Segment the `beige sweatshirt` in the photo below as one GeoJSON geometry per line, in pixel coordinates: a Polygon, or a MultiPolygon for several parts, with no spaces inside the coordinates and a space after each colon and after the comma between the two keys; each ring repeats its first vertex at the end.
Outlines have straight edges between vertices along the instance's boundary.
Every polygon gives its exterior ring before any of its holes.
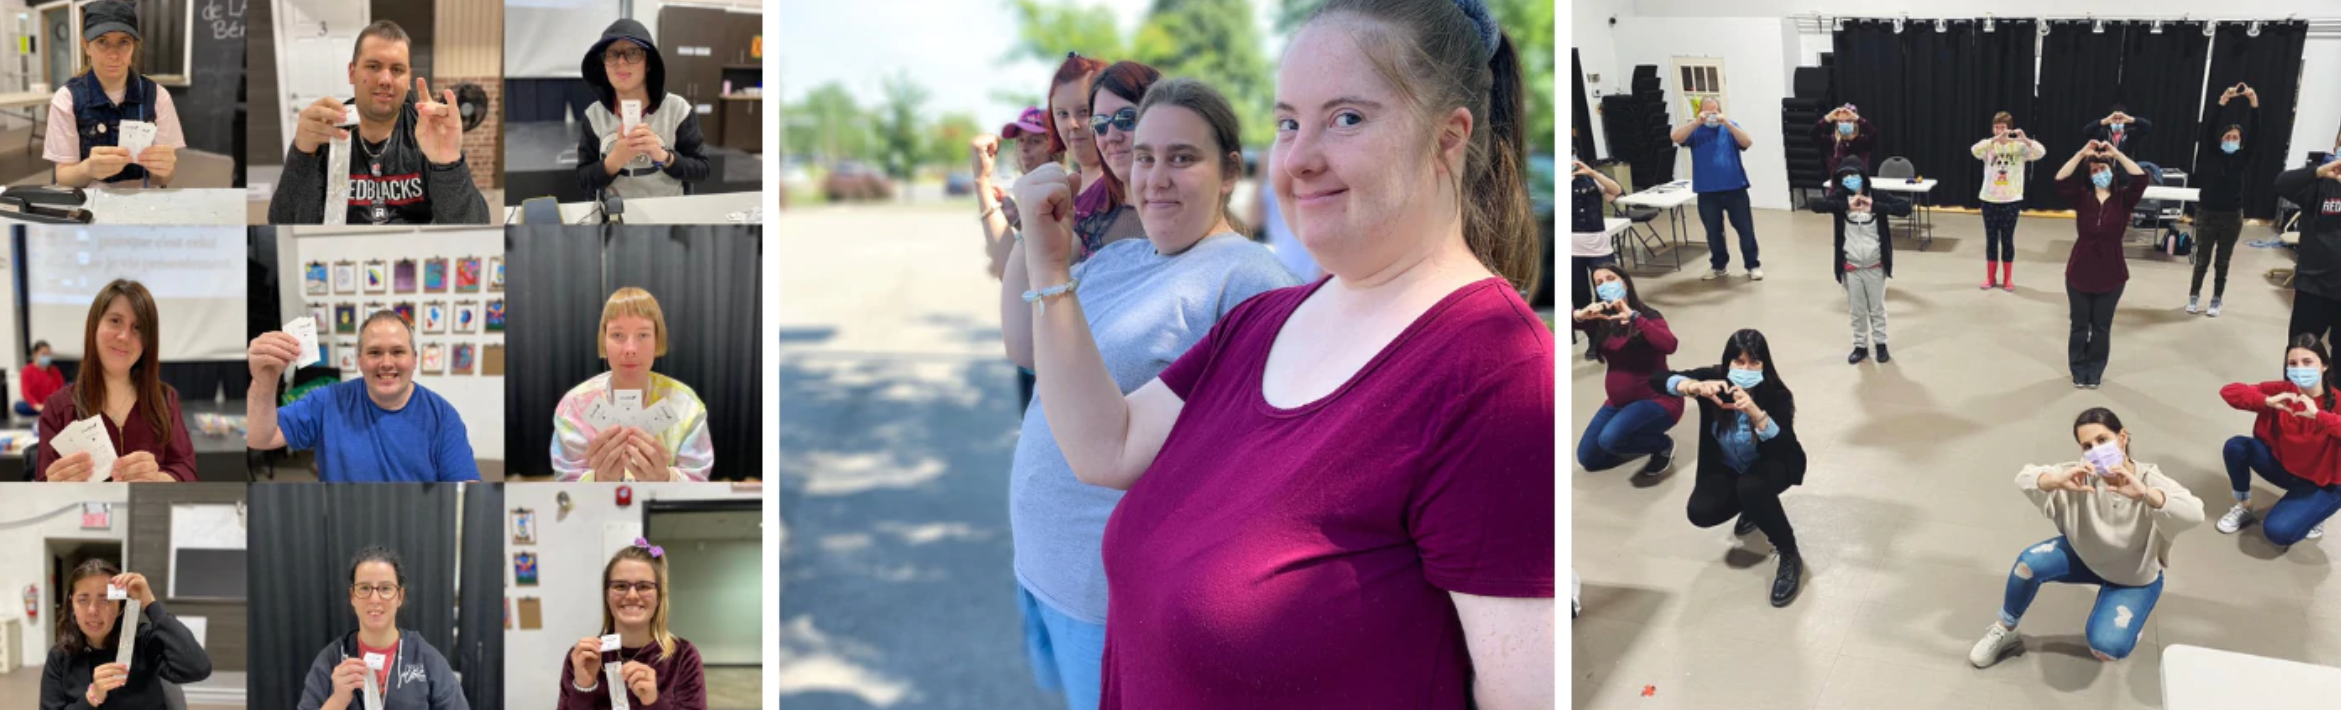
{"type": "Polygon", "coordinates": [[[2043,491],[2037,486],[2040,475],[2068,470],[2084,464],[2078,461],[2046,466],[2026,466],[2015,479],[2018,487],[2058,528],[2087,567],[2111,583],[2132,587],[2152,584],[2166,564],[2171,541],[2176,534],[2204,522],[2203,503],[2180,484],[2161,474],[2155,464],[2134,463],[2145,486],[2163,491],[2167,499],[2159,510],[2140,500],[2134,500],[2100,486],[2097,492],[2043,491]]]}

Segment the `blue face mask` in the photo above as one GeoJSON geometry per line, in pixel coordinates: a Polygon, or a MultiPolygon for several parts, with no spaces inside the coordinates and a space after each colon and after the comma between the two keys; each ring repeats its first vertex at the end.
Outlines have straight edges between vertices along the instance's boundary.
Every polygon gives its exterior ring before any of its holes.
{"type": "Polygon", "coordinates": [[[1839,133],[1847,135],[1853,135],[1857,129],[1857,125],[1852,122],[1839,122],[1837,126],[1839,133]]]}
{"type": "Polygon", "coordinates": [[[1602,302],[1615,302],[1625,298],[1627,292],[1622,282],[1614,281],[1600,284],[1596,288],[1596,295],[1602,302]]]}
{"type": "Polygon", "coordinates": [[[2124,123],[2120,122],[2114,122],[2110,124],[2110,130],[2114,132],[2120,132],[2124,130],[2124,123]]]}
{"type": "Polygon", "coordinates": [[[2109,188],[2112,182],[2112,175],[2109,170],[2102,172],[2092,172],[2091,181],[2096,188],[2109,188]]]}
{"type": "Polygon", "coordinates": [[[50,367],[54,361],[51,355],[42,355],[37,357],[36,358],[36,363],[39,367],[46,368],[50,367]]]}
{"type": "Polygon", "coordinates": [[[2306,367],[2287,367],[2286,372],[2287,379],[2300,388],[2305,389],[2315,388],[2321,381],[2322,373],[2321,369],[2306,367]]]}
{"type": "Polygon", "coordinates": [[[1765,377],[1761,370],[1750,370],[1733,368],[1729,370],[1728,378],[1731,383],[1743,389],[1753,388],[1762,383],[1765,377]]]}
{"type": "Polygon", "coordinates": [[[2220,144],[2221,150],[2225,153],[2232,154],[2240,150],[2240,141],[2224,141],[2220,144]]]}
{"type": "Polygon", "coordinates": [[[1857,192],[1861,190],[1864,183],[1863,178],[1859,175],[1848,175],[1841,179],[1841,184],[1849,191],[1857,192]]]}

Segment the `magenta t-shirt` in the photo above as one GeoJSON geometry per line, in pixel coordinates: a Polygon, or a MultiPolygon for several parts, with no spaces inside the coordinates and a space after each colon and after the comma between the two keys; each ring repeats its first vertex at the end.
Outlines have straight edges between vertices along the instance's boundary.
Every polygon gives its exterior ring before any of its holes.
{"type": "Polygon", "coordinates": [[[1156,460],[1115,509],[1105,531],[1102,550],[1110,591],[1101,706],[1108,708],[1463,708],[1472,676],[1470,660],[1449,592],[1501,597],[1551,598],[1554,590],[1555,413],[1553,335],[1504,280],[1492,278],[1457,290],[1429,310],[1339,389],[1316,402],[1289,410],[1268,405],[1260,385],[1270,346],[1295,308],[1325,282],[1268,292],[1239,305],[1158,378],[1185,403],[1156,460]]]}

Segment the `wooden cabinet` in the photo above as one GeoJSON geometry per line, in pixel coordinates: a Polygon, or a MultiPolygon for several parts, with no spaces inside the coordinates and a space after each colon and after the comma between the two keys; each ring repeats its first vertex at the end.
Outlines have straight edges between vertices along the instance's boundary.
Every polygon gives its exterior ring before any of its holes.
{"type": "Polygon", "coordinates": [[[666,91],[691,101],[706,141],[714,144],[723,133],[720,101],[722,56],[731,14],[719,9],[667,6],[660,9],[658,17],[659,28],[657,40],[665,66],[666,91]]]}
{"type": "Polygon", "coordinates": [[[761,139],[763,124],[761,97],[726,99],[723,103],[724,125],[725,129],[721,145],[750,153],[760,153],[762,149],[761,139]]]}

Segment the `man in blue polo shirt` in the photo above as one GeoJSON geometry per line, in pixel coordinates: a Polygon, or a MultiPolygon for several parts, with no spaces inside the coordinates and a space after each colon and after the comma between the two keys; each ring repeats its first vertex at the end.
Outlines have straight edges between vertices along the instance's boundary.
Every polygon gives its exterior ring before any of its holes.
{"type": "Polygon", "coordinates": [[[280,409],[276,404],[275,385],[288,365],[301,357],[298,339],[283,332],[269,332],[254,339],[247,354],[254,380],[247,397],[248,447],[263,450],[283,448],[314,450],[322,482],[413,482],[478,481],[480,477],[464,423],[455,408],[437,394],[412,382],[417,359],[412,327],[393,310],[372,313],[361,328],[358,360],[363,377],[315,390],[280,409]]]}
{"type": "Polygon", "coordinates": [[[1730,256],[1724,240],[1724,221],[1727,215],[1732,227],[1739,235],[1740,246],[1750,279],[1759,281],[1763,279],[1748,190],[1750,184],[1740,155],[1754,144],[1752,138],[1737,122],[1724,118],[1718,98],[1708,97],[1700,101],[1699,111],[1671,133],[1671,141],[1691,149],[1693,158],[1692,187],[1698,198],[1699,213],[1706,232],[1712,272],[1704,280],[1720,279],[1726,276],[1730,256]]]}

